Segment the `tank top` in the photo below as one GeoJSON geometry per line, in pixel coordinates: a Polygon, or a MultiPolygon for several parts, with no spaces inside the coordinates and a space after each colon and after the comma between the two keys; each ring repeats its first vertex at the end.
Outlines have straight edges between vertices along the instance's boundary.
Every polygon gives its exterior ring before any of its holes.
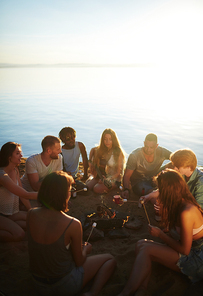
{"type": "MultiPolygon", "coordinates": [[[[0,213],[4,215],[12,215],[19,212],[19,197],[12,193],[4,187],[2,186],[0,186],[0,213]]],[[[0,172],[0,174],[1,176],[7,174],[1,167],[0,172]]],[[[19,185],[18,181],[17,180],[17,185],[19,185]]]]}
{"type": "Polygon", "coordinates": [[[72,219],[58,240],[51,244],[42,244],[34,241],[31,235],[29,228],[29,222],[28,225],[28,246],[30,266],[30,270],[33,275],[44,278],[57,277],[62,277],[69,273],[75,266],[75,262],[74,261],[70,250],[66,248],[64,240],[64,236],[66,231],[71,224],[73,220],[72,219]]]}
{"type": "Polygon", "coordinates": [[[75,142],[75,147],[72,149],[64,149],[62,148],[63,161],[64,167],[67,172],[70,172],[74,178],[77,173],[79,164],[80,150],[78,142],[75,142]]]}

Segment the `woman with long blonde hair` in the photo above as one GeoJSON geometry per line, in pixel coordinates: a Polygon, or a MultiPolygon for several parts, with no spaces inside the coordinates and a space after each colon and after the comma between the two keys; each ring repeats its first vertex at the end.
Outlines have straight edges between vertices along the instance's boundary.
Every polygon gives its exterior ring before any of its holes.
{"type": "Polygon", "coordinates": [[[104,130],[101,137],[99,146],[95,147],[91,149],[89,157],[89,161],[90,171],[93,177],[92,179],[87,180],[87,185],[89,189],[93,189],[95,193],[100,193],[107,192],[111,189],[115,188],[120,185],[122,180],[125,162],[125,158],[123,150],[116,134],[112,129],[109,128],[104,130]]]}
{"type": "Polygon", "coordinates": [[[152,261],[156,261],[177,272],[181,272],[189,277],[193,283],[203,279],[203,211],[190,192],[186,183],[181,174],[174,170],[165,170],[158,175],[157,180],[159,191],[159,203],[162,205],[161,208],[162,221],[168,226],[170,230],[175,229],[180,238],[175,239],[167,234],[157,227],[149,225],[149,233],[153,236],[162,239],[165,244],[158,243],[150,240],[139,240],[136,246],[136,257],[129,280],[120,295],[124,296],[129,295],[133,292],[137,292],[142,290],[143,295],[147,294],[147,286],[150,278],[152,261]]]}

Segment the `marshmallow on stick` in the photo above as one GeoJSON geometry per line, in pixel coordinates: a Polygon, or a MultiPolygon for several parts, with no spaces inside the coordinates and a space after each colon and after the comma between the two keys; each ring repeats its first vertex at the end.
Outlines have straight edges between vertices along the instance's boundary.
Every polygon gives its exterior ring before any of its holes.
{"type": "Polygon", "coordinates": [[[92,225],[92,227],[90,233],[86,242],[86,244],[89,240],[93,230],[97,225],[97,223],[95,221],[92,225]]]}
{"type": "Polygon", "coordinates": [[[84,188],[74,192],[75,193],[82,191],[87,191],[87,188],[86,187],[84,188]]]}

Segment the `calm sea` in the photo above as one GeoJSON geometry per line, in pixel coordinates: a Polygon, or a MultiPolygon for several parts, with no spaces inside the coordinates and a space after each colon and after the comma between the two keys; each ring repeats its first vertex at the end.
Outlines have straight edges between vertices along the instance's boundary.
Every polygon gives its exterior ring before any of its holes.
{"type": "Polygon", "coordinates": [[[25,157],[41,152],[40,144],[43,137],[50,134],[56,136],[63,127],[70,126],[77,130],[77,141],[82,141],[86,146],[87,152],[98,143],[102,132],[106,128],[111,128],[115,130],[123,147],[127,154],[136,148],[142,146],[146,134],[152,132],[157,134],[160,145],[172,151],[186,147],[190,148],[196,153],[199,165],[203,165],[203,130],[202,101],[203,94],[202,83],[199,76],[187,68],[183,69],[147,67],[63,67],[57,68],[0,68],[0,146],[9,141],[14,141],[22,144],[23,153],[25,157]]]}

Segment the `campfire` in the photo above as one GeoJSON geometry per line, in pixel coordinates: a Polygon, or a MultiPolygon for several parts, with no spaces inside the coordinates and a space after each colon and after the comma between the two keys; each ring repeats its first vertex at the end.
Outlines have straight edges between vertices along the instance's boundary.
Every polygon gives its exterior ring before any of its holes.
{"type": "Polygon", "coordinates": [[[108,207],[103,203],[97,206],[96,212],[89,213],[85,215],[80,219],[82,223],[84,235],[84,240],[88,239],[94,241],[101,239],[105,237],[114,238],[124,238],[129,237],[129,234],[124,227],[133,229],[137,229],[142,226],[142,222],[137,219],[136,217],[132,217],[128,216],[128,214],[116,211],[108,207]],[[95,226],[92,227],[93,223],[95,226]]]}

